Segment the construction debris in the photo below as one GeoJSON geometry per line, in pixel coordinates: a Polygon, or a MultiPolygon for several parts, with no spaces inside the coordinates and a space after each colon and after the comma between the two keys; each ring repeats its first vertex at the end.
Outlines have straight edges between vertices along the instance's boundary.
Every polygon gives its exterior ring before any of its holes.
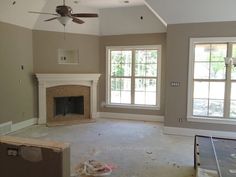
{"type": "Polygon", "coordinates": [[[85,175],[86,176],[107,176],[111,174],[112,172],[112,168],[108,165],[105,163],[94,160],[90,160],[85,162],[84,163],[79,165],[76,169],[76,172],[81,176],[85,175]]]}
{"type": "Polygon", "coordinates": [[[148,154],[152,154],[152,152],[147,151],[146,153],[148,154]]]}

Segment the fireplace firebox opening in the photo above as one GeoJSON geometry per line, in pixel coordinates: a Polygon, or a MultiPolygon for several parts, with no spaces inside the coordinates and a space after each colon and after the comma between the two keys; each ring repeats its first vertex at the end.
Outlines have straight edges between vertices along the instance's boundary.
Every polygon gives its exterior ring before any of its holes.
{"type": "Polygon", "coordinates": [[[61,115],[59,116],[63,116],[75,114],[80,115],[84,115],[84,96],[69,96],[67,97],[54,97],[54,115],[55,117],[61,115]]]}

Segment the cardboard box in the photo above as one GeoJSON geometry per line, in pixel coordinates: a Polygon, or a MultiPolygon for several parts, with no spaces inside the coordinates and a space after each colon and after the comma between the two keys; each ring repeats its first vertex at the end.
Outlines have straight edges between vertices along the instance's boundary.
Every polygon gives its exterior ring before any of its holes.
{"type": "Polygon", "coordinates": [[[68,143],[55,142],[51,141],[47,141],[35,139],[22,138],[9,136],[0,136],[0,176],[3,177],[70,177],[70,147],[68,143]]]}

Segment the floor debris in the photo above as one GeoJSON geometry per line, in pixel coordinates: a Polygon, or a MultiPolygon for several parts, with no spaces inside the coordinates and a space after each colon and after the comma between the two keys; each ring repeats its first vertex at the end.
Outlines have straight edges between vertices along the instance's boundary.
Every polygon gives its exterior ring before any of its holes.
{"type": "Polygon", "coordinates": [[[148,154],[152,154],[152,152],[147,151],[146,153],[148,154]]]}
{"type": "Polygon", "coordinates": [[[232,158],[236,158],[236,154],[232,154],[230,155],[232,158]]]}
{"type": "Polygon", "coordinates": [[[88,176],[107,176],[111,174],[112,172],[112,166],[108,165],[105,163],[94,160],[88,160],[83,163],[78,165],[75,169],[78,174],[78,175],[83,176],[83,175],[88,176]]]}
{"type": "Polygon", "coordinates": [[[233,174],[236,174],[236,169],[229,169],[229,172],[233,174]]]}

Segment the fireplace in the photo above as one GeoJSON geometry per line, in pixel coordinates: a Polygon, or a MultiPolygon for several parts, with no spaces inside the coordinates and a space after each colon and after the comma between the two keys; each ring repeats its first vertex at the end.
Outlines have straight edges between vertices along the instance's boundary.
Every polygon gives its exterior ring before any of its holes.
{"type": "Polygon", "coordinates": [[[85,122],[93,122],[97,115],[97,84],[100,74],[36,74],[39,81],[39,124],[56,125],[76,123],[85,122]]]}
{"type": "Polygon", "coordinates": [[[76,85],[62,85],[60,86],[56,86],[47,88],[46,91],[46,104],[47,120],[47,124],[58,124],[62,123],[64,124],[66,123],[86,121],[91,121],[90,110],[90,87],[86,86],[76,85]]]}

